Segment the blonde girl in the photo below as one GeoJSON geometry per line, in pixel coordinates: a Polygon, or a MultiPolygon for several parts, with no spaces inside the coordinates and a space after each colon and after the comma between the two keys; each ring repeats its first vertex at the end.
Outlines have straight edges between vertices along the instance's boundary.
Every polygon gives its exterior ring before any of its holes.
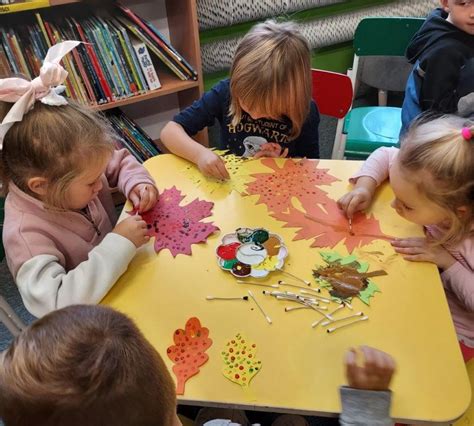
{"type": "Polygon", "coordinates": [[[339,204],[349,217],[370,205],[377,186],[389,177],[395,196],[392,206],[405,219],[425,227],[426,237],[397,239],[391,243],[397,252],[403,254],[408,261],[425,261],[435,263],[441,271],[441,276],[456,329],[462,344],[463,353],[468,358],[474,356],[474,288],[474,124],[459,117],[448,115],[433,119],[423,119],[414,123],[403,140],[401,149],[391,148],[380,148],[369,157],[360,170],[351,180],[355,188],[339,200],[339,204]]]}
{"type": "Polygon", "coordinates": [[[295,24],[289,22],[281,23],[267,21],[253,27],[240,43],[237,49],[230,72],[230,79],[226,79],[217,84],[198,101],[177,115],[162,129],[161,140],[171,152],[196,164],[203,174],[226,180],[229,176],[222,159],[210,150],[190,138],[206,127],[212,126],[217,118],[220,126],[220,148],[226,149],[235,154],[250,157],[271,156],[276,157],[281,156],[319,158],[319,139],[318,135],[319,115],[316,105],[311,99],[311,78],[310,49],[307,41],[298,31],[295,24]]]}
{"type": "Polygon", "coordinates": [[[110,189],[116,187],[128,197],[140,212],[150,209],[157,201],[157,191],[153,180],[143,167],[125,150],[116,151],[113,144],[114,136],[104,120],[86,108],[70,103],[55,93],[54,89],[67,75],[59,64],[64,52],[52,59],[47,55],[39,77],[30,82],[19,78],[0,79],[0,116],[1,120],[0,135],[4,135],[0,159],[3,189],[6,194],[3,238],[7,262],[27,309],[37,317],[70,304],[99,302],[127,267],[137,248],[147,241],[146,225],[139,215],[133,216],[115,225],[116,218],[110,189]]]}

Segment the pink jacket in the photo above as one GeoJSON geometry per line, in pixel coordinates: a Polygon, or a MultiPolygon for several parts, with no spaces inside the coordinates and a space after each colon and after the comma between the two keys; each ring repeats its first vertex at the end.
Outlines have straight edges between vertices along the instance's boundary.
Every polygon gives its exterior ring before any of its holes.
{"type": "MultiPolygon", "coordinates": [[[[441,273],[441,277],[453,319],[457,332],[460,337],[466,337],[472,342],[474,338],[474,236],[469,236],[457,245],[453,247],[445,247],[457,261],[449,268],[441,273]]],[[[358,172],[350,179],[353,184],[360,176],[369,176],[376,180],[378,186],[389,177],[389,170],[397,156],[399,150],[396,148],[378,148],[366,161],[358,172]]],[[[442,230],[436,226],[428,226],[427,231],[435,238],[441,238],[442,234],[442,230]]]]}
{"type": "Polygon", "coordinates": [[[139,183],[155,184],[148,172],[123,148],[114,153],[102,178],[103,186],[97,197],[88,204],[90,219],[83,214],[75,211],[57,212],[46,209],[42,202],[27,194],[11,183],[5,204],[5,217],[3,239],[8,266],[17,284],[27,309],[35,315],[40,316],[55,309],[75,303],[98,303],[126,269],[136,250],[133,243],[120,235],[111,233],[116,220],[116,214],[110,188],[117,186],[127,197],[133,187],[139,183]]]}

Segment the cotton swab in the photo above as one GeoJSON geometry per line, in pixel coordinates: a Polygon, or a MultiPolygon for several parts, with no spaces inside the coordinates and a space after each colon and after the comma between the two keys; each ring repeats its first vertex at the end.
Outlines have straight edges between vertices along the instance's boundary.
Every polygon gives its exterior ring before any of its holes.
{"type": "Polygon", "coordinates": [[[285,312],[289,312],[297,310],[310,309],[312,309],[307,306],[297,306],[293,307],[285,307],[285,312]]]}
{"type": "Polygon", "coordinates": [[[237,283],[239,284],[254,285],[266,287],[279,288],[279,285],[277,284],[267,284],[251,281],[236,280],[237,283]]]}
{"type": "Polygon", "coordinates": [[[253,294],[249,289],[248,292],[248,293],[251,298],[252,298],[256,305],[264,316],[269,324],[272,324],[272,322],[271,318],[267,315],[263,309],[257,301],[253,294]]]}
{"type": "Polygon", "coordinates": [[[340,325],[339,326],[327,329],[327,333],[331,333],[337,330],[354,324],[360,322],[368,320],[369,318],[368,316],[364,316],[360,318],[348,323],[340,325]]]}
{"type": "Polygon", "coordinates": [[[325,303],[330,303],[331,301],[331,300],[314,294],[309,292],[305,290],[300,290],[301,293],[306,295],[310,295],[310,296],[315,298],[325,303]]]}
{"type": "Polygon", "coordinates": [[[280,280],[279,279],[278,284],[282,286],[287,286],[291,287],[296,288],[313,291],[314,292],[320,293],[321,290],[318,288],[319,289],[310,288],[293,284],[288,283],[282,280],[280,280]]]}
{"type": "Polygon", "coordinates": [[[332,321],[333,319],[331,315],[324,312],[320,309],[310,304],[308,304],[304,303],[312,309],[316,311],[322,315],[329,320],[332,321]]]}
{"type": "Polygon", "coordinates": [[[248,301],[248,296],[232,297],[220,297],[210,296],[206,296],[206,300],[241,300],[248,301]]]}
{"type": "Polygon", "coordinates": [[[298,277],[295,275],[280,268],[277,268],[277,270],[284,274],[285,274],[301,282],[302,282],[308,286],[312,285],[311,284],[310,282],[299,277],[298,277]]]}
{"type": "Polygon", "coordinates": [[[342,321],[356,317],[360,317],[364,315],[364,313],[362,312],[357,312],[357,313],[344,317],[338,318],[334,320],[330,321],[323,322],[322,325],[322,326],[326,326],[333,323],[342,321]]]}
{"type": "MultiPolygon", "coordinates": [[[[344,308],[344,305],[341,304],[335,309],[331,312],[329,314],[332,318],[332,315],[339,311],[340,309],[344,308]]],[[[322,318],[316,321],[311,324],[311,327],[314,328],[324,320],[324,318],[322,318]]],[[[334,321],[335,320],[331,321],[334,322],[334,321]]],[[[325,322],[326,324],[326,321],[325,322]]]]}

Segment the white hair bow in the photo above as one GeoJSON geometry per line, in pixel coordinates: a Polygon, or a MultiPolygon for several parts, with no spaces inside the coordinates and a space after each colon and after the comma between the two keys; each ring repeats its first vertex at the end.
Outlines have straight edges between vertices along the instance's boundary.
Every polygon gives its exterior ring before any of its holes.
{"type": "Polygon", "coordinates": [[[0,126],[0,149],[3,149],[3,142],[5,135],[14,123],[22,120],[24,115],[33,108],[35,101],[38,100],[45,104],[54,106],[67,105],[67,100],[59,94],[64,90],[64,86],[59,86],[67,79],[68,72],[59,64],[63,57],[73,49],[78,46],[81,42],[77,41],[64,41],[53,46],[49,49],[40,70],[40,75],[31,81],[20,78],[12,78],[0,79],[0,101],[15,103],[4,118],[0,126]]]}

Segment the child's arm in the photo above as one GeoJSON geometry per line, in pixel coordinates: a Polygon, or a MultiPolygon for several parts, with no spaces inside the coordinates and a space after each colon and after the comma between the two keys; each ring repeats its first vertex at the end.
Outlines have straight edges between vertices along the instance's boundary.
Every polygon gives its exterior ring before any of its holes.
{"type": "Polygon", "coordinates": [[[350,178],[350,182],[354,184],[354,189],[339,199],[338,202],[339,207],[344,211],[347,217],[351,218],[355,212],[362,210],[370,206],[376,189],[379,185],[387,179],[389,175],[389,169],[398,154],[398,148],[387,148],[383,147],[374,151],[364,163],[359,171],[350,178]]]}
{"type": "MultiPolygon", "coordinates": [[[[457,298],[469,313],[474,313],[474,271],[469,269],[461,264],[460,262],[455,262],[452,266],[441,273],[441,277],[444,284],[454,292],[457,298]]],[[[474,255],[473,251],[472,255],[474,255]]]]}
{"type": "Polygon", "coordinates": [[[161,140],[170,152],[191,162],[197,165],[203,174],[221,179],[228,179],[229,177],[223,159],[210,150],[192,139],[185,131],[181,125],[171,120],[163,129],[160,136],[161,140]]]}
{"type": "Polygon", "coordinates": [[[85,303],[98,303],[126,270],[136,252],[136,248],[148,241],[146,223],[138,216],[131,216],[118,224],[101,242],[89,252],[88,258],[70,271],[66,271],[59,260],[63,258],[61,251],[47,236],[40,234],[30,237],[44,253],[30,258],[19,267],[15,280],[26,308],[35,316],[40,317],[52,311],[72,304],[85,303]]]}
{"type": "Polygon", "coordinates": [[[192,139],[192,137],[205,128],[213,125],[216,119],[222,121],[228,112],[227,109],[229,102],[229,80],[223,80],[206,93],[198,100],[175,116],[172,121],[165,126],[161,132],[160,139],[169,151],[190,161],[197,165],[203,174],[221,179],[228,179],[229,176],[222,159],[207,148],[192,139]]]}
{"type": "Polygon", "coordinates": [[[122,149],[114,151],[106,169],[105,175],[108,181],[110,187],[117,187],[127,198],[131,200],[133,205],[139,212],[143,212],[152,208],[156,202],[158,197],[158,191],[153,179],[145,168],[125,149],[122,149]]]}
{"type": "Polygon", "coordinates": [[[342,386],[340,390],[342,405],[342,411],[339,422],[343,426],[391,426],[393,423],[390,417],[391,394],[389,387],[395,368],[395,362],[391,356],[377,349],[364,346],[360,348],[364,356],[363,365],[357,365],[355,349],[348,350],[345,360],[346,374],[349,387],[342,386]]]}

